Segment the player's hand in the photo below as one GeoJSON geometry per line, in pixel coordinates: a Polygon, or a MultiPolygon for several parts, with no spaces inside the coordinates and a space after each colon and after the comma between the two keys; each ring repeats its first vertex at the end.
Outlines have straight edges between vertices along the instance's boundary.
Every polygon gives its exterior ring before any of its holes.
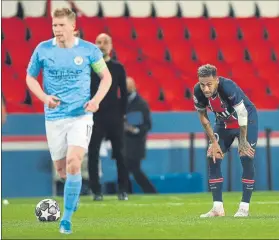
{"type": "Polygon", "coordinates": [[[85,104],[84,107],[86,112],[93,112],[93,113],[98,111],[99,107],[99,102],[97,102],[94,98],[92,99],[85,104]]]}
{"type": "Polygon", "coordinates": [[[255,150],[252,148],[247,140],[243,140],[239,142],[238,150],[241,157],[242,156],[247,156],[251,158],[254,158],[255,150]]]}
{"type": "Polygon", "coordinates": [[[217,143],[219,142],[215,142],[211,144],[208,150],[208,151],[207,155],[212,157],[214,163],[216,163],[216,158],[221,159],[223,159],[224,155],[219,144],[217,143]]]}
{"type": "Polygon", "coordinates": [[[47,95],[45,98],[44,102],[49,108],[53,109],[60,105],[60,99],[58,97],[50,95],[47,95]]]}

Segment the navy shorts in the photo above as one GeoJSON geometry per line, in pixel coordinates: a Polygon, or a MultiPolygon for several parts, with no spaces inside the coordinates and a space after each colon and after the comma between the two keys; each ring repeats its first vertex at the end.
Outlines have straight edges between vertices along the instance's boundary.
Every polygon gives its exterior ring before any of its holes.
{"type": "MultiPolygon", "coordinates": [[[[219,126],[221,125],[216,124],[214,128],[214,132],[216,139],[217,139],[223,153],[227,152],[236,137],[239,139],[240,132],[240,128],[234,129],[225,129],[224,126],[219,126]]],[[[253,110],[249,113],[248,118],[247,137],[247,141],[250,143],[251,147],[255,149],[257,144],[258,136],[258,120],[257,111],[253,110]]]]}

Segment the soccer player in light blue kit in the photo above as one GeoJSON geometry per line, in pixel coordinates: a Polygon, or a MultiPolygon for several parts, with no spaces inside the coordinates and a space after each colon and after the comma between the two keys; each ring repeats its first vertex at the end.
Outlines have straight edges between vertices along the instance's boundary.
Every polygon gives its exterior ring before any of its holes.
{"type": "Polygon", "coordinates": [[[73,214],[76,209],[80,193],[82,183],[81,170],[81,164],[88,147],[91,136],[93,122],[92,119],[92,114],[98,110],[100,103],[107,93],[111,85],[112,79],[101,52],[94,44],[75,37],[75,27],[76,17],[75,13],[66,8],[54,10],[52,25],[54,38],[40,43],[36,48],[31,58],[27,71],[26,81],[29,88],[44,104],[45,114],[46,135],[52,159],[54,163],[56,170],[61,178],[66,178],[64,190],[64,210],[59,229],[61,233],[68,234],[72,232],[71,219],[73,214]],[[90,100],[90,77],[91,67],[102,78],[98,91],[94,97],[90,100]],[[43,70],[43,90],[36,79],[41,69],[43,70]]]}

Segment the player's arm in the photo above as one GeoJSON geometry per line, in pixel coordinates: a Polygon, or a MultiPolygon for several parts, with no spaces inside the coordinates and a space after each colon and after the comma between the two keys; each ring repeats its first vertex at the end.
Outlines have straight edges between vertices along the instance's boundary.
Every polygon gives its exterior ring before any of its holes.
{"type": "Polygon", "coordinates": [[[106,95],[110,88],[112,83],[112,79],[111,74],[108,69],[106,64],[103,58],[102,58],[96,62],[92,63],[92,65],[91,65],[94,71],[97,73],[101,80],[100,83],[99,87],[94,97],[93,98],[95,102],[99,104],[103,99],[106,95]]]}
{"type": "Polygon", "coordinates": [[[240,127],[239,146],[239,150],[240,154],[243,154],[253,158],[254,155],[254,150],[250,145],[247,140],[247,132],[248,116],[248,112],[244,104],[244,102],[241,94],[240,93],[240,89],[234,82],[230,81],[228,83],[227,81],[225,88],[224,88],[229,100],[236,112],[238,117],[238,123],[240,127]]]}
{"type": "Polygon", "coordinates": [[[41,64],[39,60],[38,51],[39,47],[37,47],[32,55],[32,56],[27,69],[26,82],[28,87],[34,95],[51,108],[54,108],[60,104],[59,100],[57,97],[53,96],[49,96],[44,92],[39,83],[37,80],[37,76],[39,75],[41,68],[41,64]]]}
{"type": "Polygon", "coordinates": [[[238,116],[238,123],[240,127],[239,146],[239,151],[241,155],[246,155],[250,157],[254,157],[254,150],[250,145],[247,140],[247,132],[248,116],[248,112],[242,100],[240,103],[234,106],[233,106],[238,116]]]}
{"type": "Polygon", "coordinates": [[[200,121],[209,139],[211,143],[217,143],[217,141],[215,137],[214,132],[211,126],[210,121],[208,117],[207,110],[205,109],[197,109],[200,121]]]}

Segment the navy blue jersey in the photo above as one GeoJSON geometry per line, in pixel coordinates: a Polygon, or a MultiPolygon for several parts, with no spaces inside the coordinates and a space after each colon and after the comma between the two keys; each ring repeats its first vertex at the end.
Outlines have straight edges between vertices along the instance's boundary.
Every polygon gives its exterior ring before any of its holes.
{"type": "Polygon", "coordinates": [[[211,98],[206,98],[203,93],[198,82],[194,88],[194,96],[193,96],[195,108],[198,110],[202,110],[208,107],[216,116],[216,124],[222,125],[226,128],[230,129],[231,128],[239,128],[236,111],[235,111],[234,107],[243,102],[248,112],[248,114],[255,109],[254,105],[244,93],[241,89],[236,83],[229,79],[221,77],[219,77],[219,83],[216,95],[215,93],[211,98]]]}

